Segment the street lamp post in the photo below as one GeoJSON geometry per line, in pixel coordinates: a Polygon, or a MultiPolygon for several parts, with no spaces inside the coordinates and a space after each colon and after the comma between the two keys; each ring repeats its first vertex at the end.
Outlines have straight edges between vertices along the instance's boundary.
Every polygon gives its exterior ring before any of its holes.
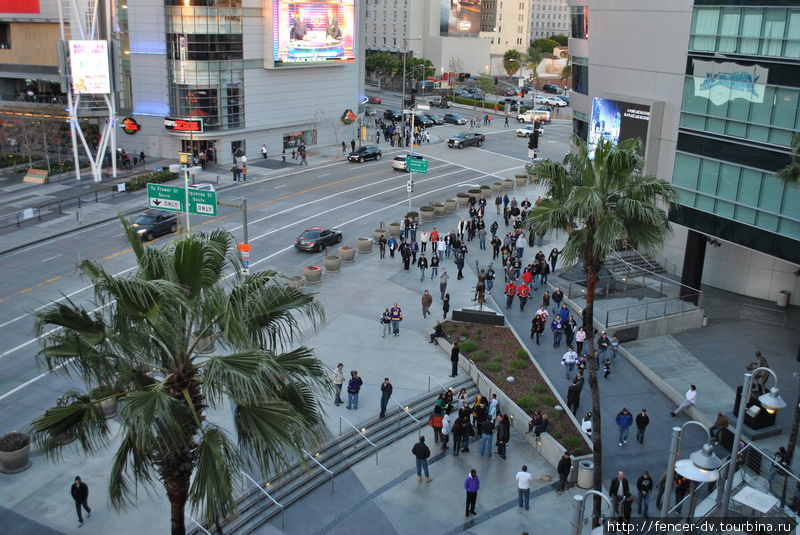
{"type": "Polygon", "coordinates": [[[757,372],[764,371],[769,372],[775,381],[776,386],[771,388],[769,392],[761,395],[758,399],[761,404],[769,413],[784,408],[787,404],[781,399],[777,385],[777,376],[770,368],[764,367],[760,367],[744,374],[742,391],[739,404],[737,420],[733,441],[731,456],[725,482],[723,494],[718,514],[723,516],[727,511],[730,500],[732,489],[735,470],[735,460],[738,452],[738,448],[744,424],[745,413],[752,385],[752,378],[757,372]]]}
{"type": "Polygon", "coordinates": [[[594,495],[599,497],[606,501],[613,510],[613,504],[610,498],[604,493],[593,490],[587,490],[581,495],[573,495],[573,501],[574,506],[572,523],[573,529],[571,535],[581,535],[585,506],[585,497],[588,495],[594,495]]]}

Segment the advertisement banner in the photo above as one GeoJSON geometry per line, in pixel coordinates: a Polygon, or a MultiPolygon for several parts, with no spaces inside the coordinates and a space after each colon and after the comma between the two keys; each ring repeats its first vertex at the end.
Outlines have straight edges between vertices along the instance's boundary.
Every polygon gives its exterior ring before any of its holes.
{"type": "Polygon", "coordinates": [[[695,96],[709,99],[713,104],[719,106],[735,99],[742,99],[756,103],[764,103],[765,86],[769,72],[766,68],[755,65],[745,66],[732,62],[721,62],[693,60],[693,69],[695,89],[695,96]]]}
{"type": "Polygon", "coordinates": [[[111,93],[111,83],[109,65],[108,42],[104,40],[70,40],[69,45],[69,54],[73,93],[80,94],[106,94],[111,93]]]}
{"type": "Polygon", "coordinates": [[[590,158],[594,156],[594,151],[601,138],[615,145],[622,141],[637,138],[641,139],[644,150],[647,137],[650,117],[650,105],[636,104],[609,99],[595,97],[593,100],[591,121],[589,127],[588,145],[590,158]]]}
{"type": "Polygon", "coordinates": [[[39,0],[0,0],[0,13],[38,14],[40,13],[40,4],[39,0]]]}
{"type": "Polygon", "coordinates": [[[275,66],[292,65],[313,65],[349,62],[353,62],[355,58],[355,7],[354,0],[273,0],[273,58],[275,66]]]}
{"type": "Polygon", "coordinates": [[[482,9],[482,0],[440,0],[440,36],[447,36],[473,35],[477,36],[480,30],[480,24],[482,9]]]}

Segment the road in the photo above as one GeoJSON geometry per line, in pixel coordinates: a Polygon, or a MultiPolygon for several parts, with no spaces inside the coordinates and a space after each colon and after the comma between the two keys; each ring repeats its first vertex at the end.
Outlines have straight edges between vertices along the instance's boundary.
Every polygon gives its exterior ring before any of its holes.
{"type": "MultiPolygon", "coordinates": [[[[134,270],[135,260],[118,222],[113,221],[40,243],[0,257],[0,276],[4,282],[0,296],[0,377],[0,429],[23,429],[71,385],[67,379],[49,374],[35,358],[41,346],[34,333],[34,322],[30,313],[55,300],[70,299],[90,310],[95,309],[90,285],[76,273],[75,264],[82,259],[98,260],[110,273],[123,274],[134,270]]],[[[269,267],[297,274],[303,266],[320,261],[319,255],[296,251],[291,241],[306,228],[313,225],[337,227],[344,232],[344,243],[353,243],[358,236],[367,235],[383,221],[388,223],[404,213],[408,200],[406,189],[407,173],[391,170],[391,157],[404,151],[382,143],[383,159],[362,164],[339,162],[316,168],[303,168],[267,182],[239,184],[219,191],[219,200],[233,202],[248,198],[248,230],[253,269],[269,267]]],[[[416,176],[412,207],[449,198],[475,184],[488,184],[517,174],[527,160],[527,140],[515,136],[516,122],[512,121],[509,128],[502,128],[502,120],[494,120],[492,126],[477,129],[487,135],[482,148],[448,149],[445,143],[431,143],[415,150],[429,159],[429,173],[416,176]]],[[[542,156],[560,160],[567,151],[571,125],[569,121],[555,121],[546,127],[540,143],[542,156]]],[[[241,215],[232,208],[221,207],[217,218],[193,217],[193,229],[204,232],[223,226],[242,239],[241,215]]],[[[468,126],[443,125],[430,131],[443,139],[456,132],[469,130],[468,126]]],[[[167,235],[152,241],[148,246],[162,246],[175,236],[167,235]]],[[[378,110],[398,106],[399,99],[388,98],[378,110]]],[[[143,210],[147,200],[142,196],[143,210]]]]}

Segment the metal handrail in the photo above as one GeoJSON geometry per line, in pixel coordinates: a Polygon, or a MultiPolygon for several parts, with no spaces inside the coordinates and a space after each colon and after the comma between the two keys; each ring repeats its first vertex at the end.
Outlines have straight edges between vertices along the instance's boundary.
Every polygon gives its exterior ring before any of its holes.
{"type": "Polygon", "coordinates": [[[432,379],[442,387],[442,389],[446,391],[448,388],[446,387],[434,377],[430,375],[428,375],[428,392],[430,392],[431,379],[432,379]]]}
{"type": "Polygon", "coordinates": [[[211,533],[207,530],[196,520],[187,513],[184,513],[186,517],[190,520],[201,530],[207,535],[211,535],[211,533]]]}
{"type": "MultiPolygon", "coordinates": [[[[375,448],[376,464],[379,464],[378,454],[379,450],[378,446],[371,441],[364,433],[355,426],[349,420],[342,416],[339,416],[339,426],[340,428],[339,432],[340,436],[342,435],[342,420],[348,423],[356,432],[359,435],[371,445],[375,448]]],[[[354,440],[353,447],[356,448],[356,441],[357,435],[354,434],[354,440]]],[[[366,428],[363,429],[366,431],[366,428]]]]}
{"type": "Polygon", "coordinates": [[[316,459],[314,455],[310,454],[309,452],[302,448],[300,449],[314,462],[326,472],[330,475],[331,487],[331,493],[333,494],[335,489],[334,488],[334,473],[323,465],[316,459]]]}
{"type": "Polygon", "coordinates": [[[407,415],[418,424],[418,437],[421,433],[422,422],[411,414],[408,407],[404,407],[392,397],[389,398],[401,409],[398,413],[398,427],[400,424],[401,418],[401,414],[405,413],[407,415]]]}
{"type": "Polygon", "coordinates": [[[277,506],[281,509],[281,528],[284,528],[284,506],[276,501],[276,500],[251,477],[246,473],[242,471],[242,475],[251,482],[259,491],[265,495],[277,506]]]}
{"type": "MultiPolygon", "coordinates": [[[[700,291],[696,294],[692,294],[684,296],[663,299],[645,303],[640,303],[612,309],[606,310],[605,326],[607,330],[611,326],[610,321],[610,316],[615,313],[624,310],[626,311],[625,317],[625,321],[621,323],[616,323],[613,325],[624,325],[629,323],[629,313],[632,308],[645,307],[645,316],[643,321],[674,315],[667,313],[667,303],[674,301],[679,301],[684,302],[690,301],[692,297],[697,296],[699,304],[699,298],[703,295],[700,291]],[[651,306],[657,306],[663,303],[663,312],[659,315],[650,317],[647,312],[651,306]]],[[[682,304],[680,312],[674,314],[683,313],[684,309],[682,304]]],[[[692,304],[698,310],[701,306],[692,304]]]]}
{"type": "MultiPolygon", "coordinates": [[[[701,290],[684,284],[680,282],[672,280],[652,271],[631,264],[619,255],[619,253],[615,251],[611,255],[614,259],[619,261],[626,265],[629,269],[633,269],[649,276],[657,278],[662,280],[662,288],[665,279],[670,284],[686,288],[699,294],[703,294],[701,290]]],[[[632,248],[628,251],[632,251],[647,263],[651,267],[655,268],[650,262],[637,251],[632,248]]]]}

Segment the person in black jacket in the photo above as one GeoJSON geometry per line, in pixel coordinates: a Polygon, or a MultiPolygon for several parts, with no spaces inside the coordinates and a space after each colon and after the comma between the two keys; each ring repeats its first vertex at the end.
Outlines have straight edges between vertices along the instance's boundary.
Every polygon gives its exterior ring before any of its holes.
{"type": "Polygon", "coordinates": [[[71,495],[74,500],[79,521],[79,527],[82,527],[83,521],[81,506],[87,511],[87,518],[91,516],[91,510],[88,504],[89,489],[87,484],[82,482],[80,476],[76,476],[74,483],[71,487],[71,495]]]}
{"type": "Polygon", "coordinates": [[[429,474],[428,463],[428,459],[430,456],[430,450],[425,443],[425,437],[420,435],[418,444],[417,442],[412,449],[412,453],[416,459],[416,468],[418,476],[418,481],[422,482],[422,471],[424,470],[427,482],[433,481],[429,474]]]}
{"type": "Polygon", "coordinates": [[[646,409],[643,408],[640,413],[635,417],[635,423],[637,428],[636,437],[637,441],[641,444],[643,444],[644,436],[646,428],[649,424],[649,417],[647,413],[646,409]]]}
{"type": "Polygon", "coordinates": [[[381,392],[380,411],[379,417],[384,419],[389,399],[390,399],[393,392],[393,387],[390,382],[388,377],[386,377],[383,384],[380,387],[381,392]]]}
{"type": "Polygon", "coordinates": [[[457,375],[458,366],[460,350],[457,342],[454,342],[451,351],[451,375],[448,377],[456,377],[457,375]]]}
{"type": "Polygon", "coordinates": [[[626,493],[623,498],[621,503],[620,514],[619,520],[627,524],[631,522],[632,507],[633,497],[631,493],[626,493]]]}
{"type": "Polygon", "coordinates": [[[609,493],[612,500],[613,516],[616,517],[620,514],[619,507],[620,502],[624,499],[625,496],[629,495],[629,483],[623,472],[619,470],[617,478],[612,480],[609,489],[609,493]]]}
{"type": "Polygon", "coordinates": [[[649,503],[650,495],[653,489],[653,481],[650,477],[648,471],[644,471],[642,475],[638,479],[636,484],[639,495],[638,507],[637,508],[638,514],[643,514],[644,518],[649,518],[649,503]]]}
{"type": "Polygon", "coordinates": [[[496,436],[497,453],[504,461],[506,458],[506,451],[507,443],[510,438],[510,421],[507,414],[502,415],[498,415],[496,429],[497,429],[496,436]]]}
{"type": "Polygon", "coordinates": [[[485,452],[489,458],[492,456],[492,449],[491,442],[494,432],[494,425],[491,419],[485,419],[481,424],[481,441],[480,456],[483,457],[485,452]]]}
{"type": "Polygon", "coordinates": [[[581,387],[578,385],[577,377],[573,379],[573,383],[568,387],[567,396],[567,405],[568,409],[572,411],[574,415],[576,415],[580,404],[581,387]]]}
{"type": "Polygon", "coordinates": [[[572,465],[572,461],[568,451],[565,450],[557,466],[557,472],[559,476],[559,481],[557,487],[557,495],[560,495],[566,488],[566,484],[572,465]]]}

